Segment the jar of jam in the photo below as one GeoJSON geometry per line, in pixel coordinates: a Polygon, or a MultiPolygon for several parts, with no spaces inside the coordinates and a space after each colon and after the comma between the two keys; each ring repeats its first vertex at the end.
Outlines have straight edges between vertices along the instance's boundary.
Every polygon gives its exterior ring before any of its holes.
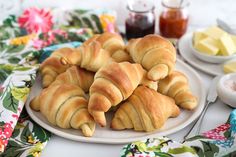
{"type": "Polygon", "coordinates": [[[186,32],[188,23],[188,17],[189,19],[187,7],[189,6],[189,1],[187,0],[163,0],[162,2],[163,10],[160,16],[159,23],[159,27],[161,35],[168,38],[179,38],[186,32]]]}
{"type": "Polygon", "coordinates": [[[126,35],[127,39],[142,37],[148,34],[153,34],[155,31],[155,16],[154,11],[155,7],[153,2],[150,0],[129,0],[128,3],[127,7],[128,11],[129,11],[128,16],[125,22],[126,35]]]}

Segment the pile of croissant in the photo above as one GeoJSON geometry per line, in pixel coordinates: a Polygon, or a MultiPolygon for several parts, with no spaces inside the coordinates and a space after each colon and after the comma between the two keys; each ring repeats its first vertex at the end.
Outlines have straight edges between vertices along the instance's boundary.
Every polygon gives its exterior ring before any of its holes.
{"type": "Polygon", "coordinates": [[[31,108],[36,111],[40,111],[48,120],[52,124],[62,128],[68,128],[81,129],[84,136],[92,136],[95,130],[96,123],[103,127],[107,125],[105,113],[115,109],[114,115],[110,125],[113,130],[133,129],[137,131],[152,131],[161,128],[169,117],[177,117],[180,113],[179,107],[189,110],[193,110],[197,105],[197,99],[191,92],[189,87],[188,80],[184,74],[178,71],[174,71],[176,59],[176,51],[172,44],[167,40],[157,35],[148,35],[142,38],[134,39],[130,40],[126,45],[120,35],[111,33],[103,33],[92,37],[77,48],[62,48],[57,50],[41,64],[40,69],[43,89],[40,94],[33,99],[30,103],[31,108]]]}

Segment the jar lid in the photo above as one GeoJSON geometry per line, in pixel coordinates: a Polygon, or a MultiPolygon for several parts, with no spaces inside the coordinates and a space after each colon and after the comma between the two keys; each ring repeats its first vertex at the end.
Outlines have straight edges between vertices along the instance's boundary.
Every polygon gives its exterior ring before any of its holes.
{"type": "Polygon", "coordinates": [[[189,0],[162,0],[162,4],[164,7],[176,9],[181,9],[189,6],[190,3],[189,0]]]}
{"type": "Polygon", "coordinates": [[[142,13],[153,11],[155,9],[154,2],[151,0],[128,0],[128,2],[127,6],[128,10],[135,12],[142,13]]]}

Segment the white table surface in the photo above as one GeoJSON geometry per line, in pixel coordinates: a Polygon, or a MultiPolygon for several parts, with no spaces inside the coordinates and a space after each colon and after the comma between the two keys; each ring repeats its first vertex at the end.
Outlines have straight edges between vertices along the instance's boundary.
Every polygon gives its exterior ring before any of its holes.
{"type": "MultiPolygon", "coordinates": [[[[80,157],[119,157],[119,154],[123,145],[99,144],[77,142],[65,139],[55,135],[53,135],[43,151],[41,157],[64,157],[68,156],[75,157],[73,156],[80,157]]],[[[234,23],[236,22],[235,18],[236,12],[236,0],[192,0],[190,8],[190,26],[197,28],[198,27],[203,27],[215,24],[215,19],[218,17],[223,17],[228,20],[234,23]]],[[[34,0],[25,1],[24,7],[32,6],[34,5],[42,7],[48,6],[55,7],[76,7],[91,8],[104,7],[114,9],[118,12],[118,24],[123,24],[125,15],[119,13],[124,13],[124,2],[121,0],[88,0],[84,1],[76,0],[66,0],[68,1],[60,0],[54,1],[42,0],[38,1],[34,0]]],[[[217,102],[210,106],[206,114],[202,127],[202,132],[216,127],[224,123],[227,119],[232,109],[218,100],[217,102]]],[[[186,132],[190,129],[191,125],[185,128],[178,132],[168,136],[174,140],[181,141],[186,132]]],[[[204,73],[200,71],[196,70],[200,75],[205,86],[207,91],[207,89],[213,77],[204,73]]],[[[157,5],[157,16],[160,12],[160,1],[155,1],[157,5]]]]}

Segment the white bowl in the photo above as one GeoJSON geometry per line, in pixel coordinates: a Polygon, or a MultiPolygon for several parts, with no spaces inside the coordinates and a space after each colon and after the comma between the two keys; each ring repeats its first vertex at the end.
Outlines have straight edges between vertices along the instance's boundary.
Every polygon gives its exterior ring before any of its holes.
{"type": "Polygon", "coordinates": [[[235,54],[228,56],[220,56],[208,55],[199,51],[194,48],[193,43],[193,35],[192,33],[192,37],[190,41],[190,46],[192,50],[193,55],[197,57],[199,59],[206,62],[213,63],[221,63],[226,62],[226,61],[231,59],[236,58],[236,54],[235,54]]]}
{"type": "Polygon", "coordinates": [[[232,74],[228,74],[221,77],[217,85],[217,93],[219,97],[224,103],[229,105],[235,108],[236,108],[236,73],[230,73],[232,74]]]}

